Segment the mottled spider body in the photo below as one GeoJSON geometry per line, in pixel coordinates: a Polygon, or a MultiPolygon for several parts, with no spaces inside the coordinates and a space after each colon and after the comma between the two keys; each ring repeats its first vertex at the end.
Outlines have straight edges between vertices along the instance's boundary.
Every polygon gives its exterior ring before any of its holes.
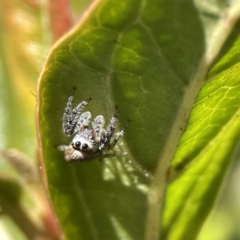
{"type": "Polygon", "coordinates": [[[89,111],[81,113],[90,100],[80,102],[76,107],[72,109],[73,96],[70,96],[64,111],[63,118],[63,131],[67,137],[73,135],[71,134],[76,134],[69,146],[63,145],[59,146],[58,149],[65,152],[65,159],[68,161],[87,161],[97,159],[103,159],[103,158],[116,156],[116,153],[103,153],[104,150],[109,150],[113,149],[117,142],[124,135],[125,128],[115,134],[115,138],[111,139],[117,125],[118,120],[116,111],[111,119],[109,125],[105,130],[104,126],[105,122],[103,115],[98,115],[92,122],[90,127],[89,125],[91,118],[91,114],[89,111]]]}

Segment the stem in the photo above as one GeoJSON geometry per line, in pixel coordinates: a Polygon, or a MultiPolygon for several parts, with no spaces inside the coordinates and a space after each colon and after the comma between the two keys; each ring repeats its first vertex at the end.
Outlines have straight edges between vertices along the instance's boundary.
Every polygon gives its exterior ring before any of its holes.
{"type": "Polygon", "coordinates": [[[150,185],[148,197],[148,209],[146,225],[146,240],[159,240],[159,228],[161,224],[161,220],[160,218],[166,189],[167,183],[167,179],[168,171],[169,167],[174,155],[180,138],[182,134],[182,129],[184,129],[189,116],[196,97],[198,94],[200,89],[204,83],[206,73],[208,69],[204,58],[200,64],[199,68],[195,76],[186,90],[186,93],[184,97],[179,111],[165,146],[159,159],[157,168],[152,181],[150,185]]]}

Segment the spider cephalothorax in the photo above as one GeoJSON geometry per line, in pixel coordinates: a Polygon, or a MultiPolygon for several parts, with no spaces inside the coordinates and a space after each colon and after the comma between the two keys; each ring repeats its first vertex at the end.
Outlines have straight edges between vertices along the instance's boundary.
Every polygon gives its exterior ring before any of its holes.
{"type": "Polygon", "coordinates": [[[104,127],[105,121],[103,115],[99,115],[92,121],[91,128],[89,125],[91,117],[91,113],[89,111],[81,113],[83,109],[88,103],[92,99],[89,99],[80,103],[74,108],[72,109],[73,96],[70,96],[64,111],[63,118],[63,131],[67,137],[73,135],[71,134],[76,134],[69,146],[63,145],[59,146],[58,149],[65,152],[65,159],[68,161],[87,161],[95,159],[102,159],[108,157],[112,157],[116,155],[115,153],[103,153],[104,150],[112,150],[120,138],[124,135],[125,128],[115,134],[115,138],[111,139],[117,125],[117,114],[116,110],[110,121],[110,123],[106,129],[104,127]]]}

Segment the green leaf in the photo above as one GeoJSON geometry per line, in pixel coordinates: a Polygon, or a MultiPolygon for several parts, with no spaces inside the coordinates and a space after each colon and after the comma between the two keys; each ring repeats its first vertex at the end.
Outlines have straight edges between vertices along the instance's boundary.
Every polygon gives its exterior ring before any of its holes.
{"type": "MultiPolygon", "coordinates": [[[[198,93],[205,80],[205,75],[228,35],[228,31],[221,35],[217,44],[213,40],[214,32],[206,37],[208,45],[204,45],[204,34],[208,29],[208,24],[203,24],[196,8],[191,1],[166,1],[147,0],[143,3],[136,0],[114,1],[97,1],[78,25],[54,46],[39,79],[37,115],[39,141],[45,165],[49,190],[52,201],[63,230],[67,239],[145,239],[158,239],[160,223],[159,222],[168,175],[173,178],[188,167],[188,162],[193,164],[168,189],[162,228],[164,238],[169,236],[173,239],[180,239],[184,236],[195,238],[214,201],[227,166],[226,158],[231,156],[238,137],[232,133],[239,127],[233,118],[227,133],[221,132],[223,136],[215,139],[210,127],[206,129],[208,142],[214,138],[215,146],[207,150],[202,161],[193,161],[205,146],[200,138],[192,151],[186,143],[191,124],[203,119],[202,107],[198,103],[224,84],[220,80],[211,80],[202,90],[192,114],[186,132],[181,141],[171,168],[170,163],[173,158],[179,140],[188,120],[189,114],[198,93]],[[65,105],[74,88],[77,88],[74,96],[75,104],[91,97],[92,101],[86,108],[95,116],[102,113],[107,121],[113,114],[116,105],[119,109],[120,129],[130,118],[131,120],[123,140],[123,146],[119,145],[120,150],[128,152],[127,157],[107,159],[102,163],[96,161],[78,164],[70,164],[65,161],[62,153],[56,147],[62,144],[68,145],[72,139],[65,137],[61,130],[61,119],[65,105]],[[224,167],[221,171],[214,170],[212,174],[204,170],[219,147],[222,151],[216,161],[224,167]],[[190,192],[199,181],[199,176],[204,173],[206,180],[200,188],[199,195],[190,192]],[[185,200],[196,203],[196,210],[189,213],[189,209],[184,209],[185,200]],[[210,195],[209,205],[204,208],[204,203],[210,195]],[[178,222],[174,222],[180,213],[183,218],[178,222]],[[191,154],[189,158],[177,157],[184,153],[187,157],[191,154]],[[214,187],[208,187],[208,180],[214,187]],[[153,175],[151,180],[146,175],[153,175]]],[[[205,22],[212,22],[212,31],[223,32],[222,17],[219,22],[214,19],[205,22]]],[[[216,105],[215,97],[212,103],[209,98],[207,109],[216,105]]],[[[230,112],[225,112],[231,119],[230,112]]],[[[221,119],[219,124],[225,124],[221,119]]],[[[202,132],[204,124],[200,126],[202,132]]],[[[217,96],[222,96],[220,91],[217,96]]]]}
{"type": "Polygon", "coordinates": [[[240,123],[239,119],[240,109],[240,98],[239,94],[240,89],[239,66],[239,55],[238,57],[235,50],[240,48],[239,26],[239,21],[228,40],[224,46],[218,60],[208,74],[206,84],[201,90],[191,114],[187,128],[181,139],[172,164],[175,174],[182,174],[179,179],[171,184],[168,191],[165,210],[163,227],[164,239],[195,239],[214,202],[228,167],[231,162],[236,145],[239,141],[240,129],[240,123]],[[174,228],[175,224],[179,227],[174,228]],[[191,230],[188,229],[191,225],[191,230]]]}

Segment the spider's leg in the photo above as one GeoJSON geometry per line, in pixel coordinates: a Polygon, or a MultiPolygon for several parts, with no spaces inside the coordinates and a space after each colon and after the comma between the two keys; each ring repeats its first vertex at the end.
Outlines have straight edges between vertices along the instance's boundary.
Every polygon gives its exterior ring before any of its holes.
{"type": "Polygon", "coordinates": [[[65,149],[69,146],[63,145],[61,145],[56,148],[60,151],[65,151],[65,149]]]}
{"type": "Polygon", "coordinates": [[[88,126],[89,123],[91,118],[91,113],[88,111],[83,113],[79,116],[79,118],[74,132],[76,132],[80,130],[83,126],[88,126]]]}
{"type": "Polygon", "coordinates": [[[99,116],[96,116],[92,123],[92,127],[94,131],[95,135],[95,138],[99,140],[100,142],[100,136],[103,134],[105,134],[105,131],[103,127],[104,127],[105,121],[103,116],[101,115],[97,115],[99,116]]]}
{"type": "Polygon", "coordinates": [[[77,125],[77,123],[83,109],[88,103],[91,99],[86,100],[88,101],[83,101],[77,105],[73,110],[72,107],[73,96],[70,96],[68,100],[67,104],[64,111],[63,118],[63,132],[68,136],[69,136],[74,133],[77,125]]]}
{"type": "Polygon", "coordinates": [[[99,149],[102,150],[109,148],[110,142],[110,140],[116,128],[118,120],[117,115],[117,109],[116,107],[115,112],[113,116],[110,121],[110,123],[107,128],[106,131],[105,135],[104,135],[101,143],[99,149]]]}
{"type": "Polygon", "coordinates": [[[81,112],[84,108],[89,102],[91,99],[90,97],[88,100],[80,102],[72,111],[71,115],[70,116],[70,120],[72,121],[73,131],[71,134],[75,131],[76,126],[81,115],[81,112]]]}
{"type": "Polygon", "coordinates": [[[68,121],[69,117],[71,114],[72,110],[72,106],[73,96],[70,96],[68,99],[66,106],[64,110],[63,116],[62,119],[62,124],[63,132],[67,135],[68,135],[67,132],[69,131],[67,131],[69,127],[69,123],[68,121]]]}
{"type": "Polygon", "coordinates": [[[122,130],[116,133],[114,138],[112,142],[111,142],[107,148],[109,150],[113,149],[114,147],[122,136],[123,136],[127,127],[129,123],[129,120],[122,130]]]}

